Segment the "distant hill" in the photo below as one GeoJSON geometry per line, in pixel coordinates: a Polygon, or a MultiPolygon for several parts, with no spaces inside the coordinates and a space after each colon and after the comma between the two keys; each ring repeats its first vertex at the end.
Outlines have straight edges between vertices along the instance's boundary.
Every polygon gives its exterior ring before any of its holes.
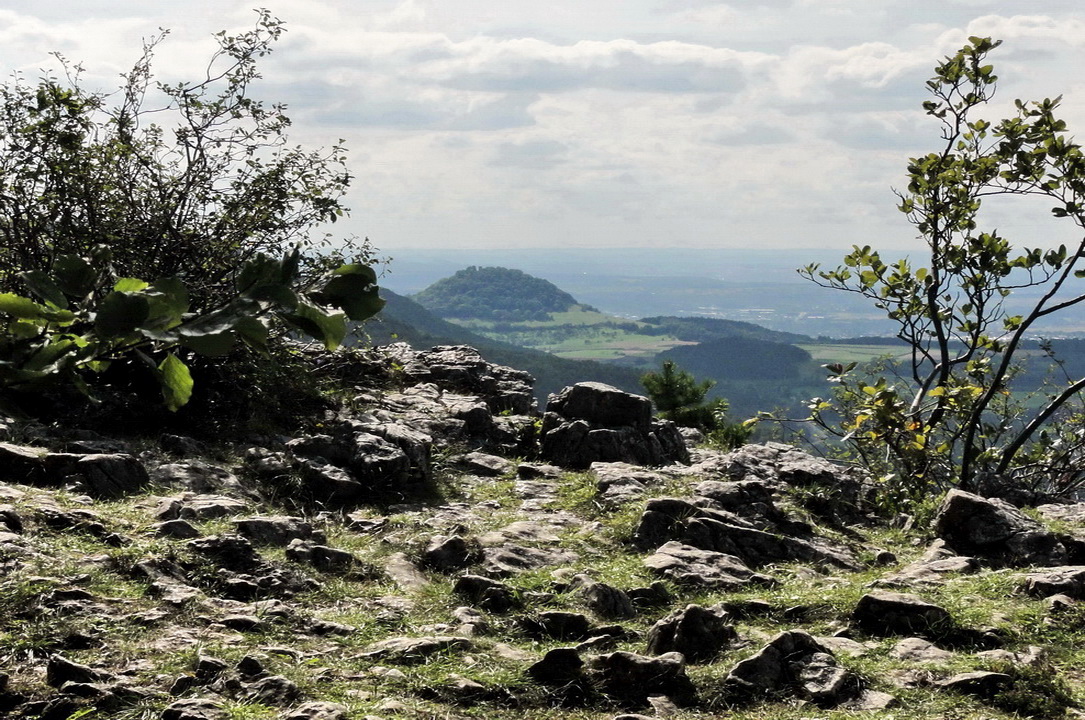
{"type": "Polygon", "coordinates": [[[615,365],[590,361],[565,359],[543,352],[520,347],[490,339],[438,317],[413,300],[383,288],[379,291],[386,304],[376,318],[363,327],[375,346],[395,342],[405,342],[416,348],[427,349],[436,345],[468,345],[477,349],[488,361],[528,371],[536,378],[536,395],[542,405],[548,395],[576,382],[587,381],[603,382],[627,391],[643,394],[644,390],[639,381],[640,371],[615,365]]]}
{"type": "Polygon", "coordinates": [[[793,345],[750,338],[733,337],[712,339],[696,345],[679,346],[661,353],[657,357],[658,361],[672,360],[681,367],[699,377],[732,380],[765,380],[798,379],[811,362],[810,352],[793,345]]]}
{"type": "Polygon", "coordinates": [[[439,317],[461,319],[477,319],[503,322],[544,321],[549,319],[551,313],[564,312],[577,306],[576,299],[549,282],[518,270],[500,267],[483,267],[471,266],[433,284],[411,298],[439,317]]]}
{"type": "Polygon", "coordinates": [[[683,341],[702,343],[721,338],[740,337],[789,344],[811,342],[812,338],[806,335],[771,330],[753,323],[715,318],[688,316],[656,316],[643,318],[638,321],[651,327],[641,327],[639,331],[644,334],[669,335],[683,341]]]}

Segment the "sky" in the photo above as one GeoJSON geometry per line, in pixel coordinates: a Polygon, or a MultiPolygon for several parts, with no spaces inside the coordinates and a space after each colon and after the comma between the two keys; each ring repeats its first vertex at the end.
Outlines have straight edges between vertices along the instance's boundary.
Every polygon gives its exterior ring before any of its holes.
{"type": "MultiPolygon", "coordinates": [[[[286,33],[266,59],[255,95],[289,105],[291,141],[316,148],[344,139],[354,180],[347,202],[352,214],[331,230],[365,237],[391,255],[414,248],[617,247],[781,248],[916,247],[916,232],[897,209],[894,188],[904,187],[907,158],[940,149],[939,125],[920,110],[934,65],[975,35],[1004,40],[990,58],[1001,81],[987,118],[1010,115],[1013,100],[1063,96],[1062,113],[1072,133],[1085,127],[1085,12],[1079,0],[774,0],[718,2],[693,0],[264,0],[262,5],[286,24],[286,33]]],[[[42,0],[32,3],[0,0],[0,67],[32,78],[52,67],[54,50],[84,66],[86,82],[111,89],[139,55],[142,40],[167,27],[171,33],[156,53],[156,73],[167,82],[198,78],[215,47],[212,32],[246,30],[255,24],[254,3],[229,0],[42,0]]],[[[1012,204],[991,209],[990,220],[1013,241],[1036,246],[1067,235],[1048,221],[1046,209],[1012,204]]]]}

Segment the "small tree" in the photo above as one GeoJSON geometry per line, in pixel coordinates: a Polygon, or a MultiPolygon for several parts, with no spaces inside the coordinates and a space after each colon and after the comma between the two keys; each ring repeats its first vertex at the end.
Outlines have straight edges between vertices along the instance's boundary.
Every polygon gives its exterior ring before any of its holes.
{"type": "Polygon", "coordinates": [[[1022,482],[1027,475],[1042,479],[1046,490],[1058,492],[1075,487],[1085,476],[1078,468],[1085,437],[1068,425],[1052,427],[1085,386],[1085,378],[1069,378],[1028,405],[1013,403],[1013,378],[1022,346],[1038,321],[1085,302],[1085,294],[1073,281],[1084,277],[1085,239],[1072,248],[1015,250],[997,231],[979,229],[981,205],[993,198],[1028,195],[1049,200],[1052,214],[1085,229],[1085,156],[1055,114],[1060,99],[1016,103],[1017,115],[995,123],[976,117],[994,93],[996,77],[985,56],[1000,43],[973,36],[965,47],[939,64],[927,86],[934,98],[923,103],[924,110],[942,124],[942,148],[909,162],[907,191],[899,193],[900,209],[919,230],[930,254],[924,267],[914,267],[906,258],[887,264],[871,247],[855,247],[836,270],[824,271],[814,264],[798,271],[814,282],[867,297],[897,324],[897,335],[910,345],[906,382],[861,377],[854,364],[828,366],[839,385],[836,402],[815,400],[812,416],[845,438],[869,462],[883,467],[899,491],[914,498],[934,486],[956,484],[969,489],[991,480],[1022,482]],[[1005,303],[1013,292],[1030,287],[1040,299],[1017,315],[1005,303]]]}
{"type": "Polygon", "coordinates": [[[707,394],[715,384],[713,380],[697,381],[691,373],[681,369],[671,360],[665,360],[659,372],[648,372],[640,380],[661,417],[673,421],[680,426],[697,428],[708,434],[710,442],[729,448],[738,447],[745,443],[753,432],[752,423],[732,423],[727,420],[728,402],[722,398],[705,401],[707,394]]]}

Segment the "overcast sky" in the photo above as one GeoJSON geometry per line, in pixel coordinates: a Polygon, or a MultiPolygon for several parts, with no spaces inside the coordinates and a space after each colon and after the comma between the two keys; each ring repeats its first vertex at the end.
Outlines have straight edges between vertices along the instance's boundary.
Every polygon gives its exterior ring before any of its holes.
{"type": "MultiPolygon", "coordinates": [[[[1085,138],[1085,15],[1079,0],[778,0],[715,2],[708,0],[266,0],[262,4],[287,24],[287,32],[266,64],[258,95],[289,104],[294,141],[323,146],[345,137],[355,181],[349,200],[353,215],[334,229],[371,237],[378,247],[394,254],[410,247],[625,246],[780,247],[908,246],[915,233],[896,209],[892,188],[902,186],[907,157],[937,149],[939,126],[919,110],[934,64],[976,34],[1005,41],[991,58],[1002,81],[992,117],[1005,115],[1013,99],[1064,95],[1062,116],[1085,138]]],[[[138,57],[140,42],[161,27],[171,29],[156,66],[163,79],[196,78],[213,48],[212,31],[252,27],[256,2],[225,0],[40,0],[34,3],[0,0],[0,59],[5,70],[36,76],[55,50],[85,65],[88,80],[108,86],[138,57]]],[[[1053,232],[1041,216],[1015,207],[994,216],[1001,228],[1027,244],[1039,244],[1053,232]]]]}

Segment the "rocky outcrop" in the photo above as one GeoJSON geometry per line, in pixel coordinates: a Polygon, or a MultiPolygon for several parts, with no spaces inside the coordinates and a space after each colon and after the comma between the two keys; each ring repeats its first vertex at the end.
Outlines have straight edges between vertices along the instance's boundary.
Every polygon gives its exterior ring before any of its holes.
{"type": "Polygon", "coordinates": [[[594,462],[623,462],[647,466],[657,466],[675,462],[688,463],[689,457],[683,438],[673,422],[652,420],[652,405],[648,398],[631,394],[601,383],[585,382],[571,386],[549,397],[543,419],[540,453],[542,458],[559,466],[576,469],[586,469],[594,462]]]}
{"type": "Polygon", "coordinates": [[[114,499],[142,491],[149,485],[150,477],[141,462],[132,455],[120,453],[92,453],[86,454],[51,452],[47,449],[0,443],[0,481],[47,487],[69,486],[75,491],[102,500],[114,499]]]}
{"type": "Polygon", "coordinates": [[[833,708],[857,699],[861,693],[861,682],[855,674],[838,664],[832,653],[804,631],[788,631],[779,634],[754,655],[738,663],[728,674],[725,682],[728,696],[736,702],[749,701],[772,696],[790,696],[824,708],[833,708]]]}
{"type": "MultiPolygon", "coordinates": [[[[249,706],[286,720],[343,720],[347,717],[590,715],[615,718],[779,714],[777,708],[738,708],[759,702],[874,713],[904,702],[944,706],[927,695],[952,692],[1024,717],[1031,707],[1006,705],[1032,696],[1061,708],[1068,702],[1042,682],[1078,678],[1061,653],[1025,645],[1074,633],[1085,597],[1085,568],[1075,554],[1085,510],[1075,506],[1045,506],[1059,534],[1004,503],[951,494],[934,543],[925,529],[886,530],[887,518],[873,519],[862,474],[774,442],[725,453],[697,447],[683,463],[646,467],[639,458],[599,459],[575,473],[538,459],[526,377],[484,363],[463,347],[421,353],[400,347],[372,353],[353,377],[350,401],[288,437],[260,437],[260,447],[213,449],[184,437],[130,444],[81,432],[62,442],[28,432],[0,451],[0,633],[15,640],[7,667],[0,667],[0,717],[149,716],[182,720],[226,718],[249,706]],[[101,479],[119,456],[145,467],[153,488],[101,479]],[[960,608],[959,618],[988,614],[978,628],[960,627],[946,608],[960,608]],[[1051,564],[1055,565],[974,577],[1000,565],[1051,564]],[[990,604],[976,590],[989,587],[1006,594],[990,604]]],[[[589,386],[554,404],[549,430],[567,424],[636,434],[647,448],[661,437],[643,398],[589,386]]]]}

